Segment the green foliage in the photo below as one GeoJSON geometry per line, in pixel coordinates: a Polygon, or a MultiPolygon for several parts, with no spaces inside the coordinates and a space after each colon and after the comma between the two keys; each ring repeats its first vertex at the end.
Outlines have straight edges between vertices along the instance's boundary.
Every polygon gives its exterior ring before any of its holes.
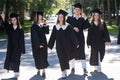
{"type": "Polygon", "coordinates": [[[25,20],[24,23],[23,28],[25,33],[28,33],[30,30],[32,23],[33,22],[29,20],[25,20]]]}
{"type": "Polygon", "coordinates": [[[118,35],[118,32],[119,28],[118,30],[119,27],[115,25],[108,25],[107,27],[109,31],[110,34],[116,36],[118,35]]]}

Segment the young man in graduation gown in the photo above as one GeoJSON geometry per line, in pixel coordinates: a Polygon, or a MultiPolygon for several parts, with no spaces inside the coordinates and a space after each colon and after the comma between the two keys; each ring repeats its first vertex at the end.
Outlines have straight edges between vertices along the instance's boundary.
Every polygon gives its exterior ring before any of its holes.
{"type": "Polygon", "coordinates": [[[69,16],[67,19],[67,21],[72,27],[74,31],[76,36],[80,43],[78,44],[80,45],[79,49],[76,50],[75,48],[75,50],[71,49],[71,51],[70,55],[71,57],[70,56],[72,70],[71,69],[71,73],[75,73],[75,65],[74,67],[75,60],[81,60],[82,64],[82,67],[85,75],[87,72],[86,65],[85,50],[85,41],[84,37],[83,30],[88,28],[89,26],[89,22],[85,14],[84,12],[83,14],[83,6],[79,3],[77,3],[73,5],[74,7],[73,14],[74,12],[73,16],[69,16]]]}
{"type": "Polygon", "coordinates": [[[93,10],[92,13],[91,22],[91,26],[88,30],[87,43],[88,47],[91,46],[91,52],[90,61],[90,65],[94,66],[95,68],[95,72],[101,72],[101,63],[103,60],[105,53],[105,44],[109,46],[110,44],[110,38],[109,33],[107,29],[107,27],[104,21],[102,20],[101,15],[102,14],[101,10],[97,8],[98,9],[93,10]]]}
{"type": "Polygon", "coordinates": [[[40,75],[40,70],[42,70],[42,75],[45,79],[46,76],[45,71],[45,67],[46,69],[49,65],[48,62],[47,58],[48,60],[48,54],[47,43],[46,34],[49,34],[49,27],[46,23],[43,18],[43,12],[41,11],[37,11],[39,12],[36,12],[35,20],[31,28],[31,39],[32,47],[33,55],[35,63],[35,67],[38,69],[37,75],[40,75]]]}
{"type": "Polygon", "coordinates": [[[5,61],[4,68],[8,70],[9,72],[9,70],[13,70],[15,74],[15,78],[19,77],[19,71],[20,71],[19,69],[20,65],[20,61],[21,55],[25,53],[25,47],[24,36],[24,32],[20,24],[19,20],[18,16],[19,18],[19,15],[15,13],[11,13],[10,18],[11,22],[10,20],[10,25],[6,19],[5,21],[5,14],[2,14],[1,16],[4,22],[4,28],[8,36],[8,39],[7,52],[5,61]]]}
{"type": "Polygon", "coordinates": [[[79,46],[79,42],[76,37],[72,28],[69,24],[66,23],[65,18],[65,17],[68,13],[63,10],[59,10],[57,14],[58,16],[57,20],[57,24],[55,25],[54,25],[50,38],[48,45],[49,48],[52,49],[54,45],[54,44],[56,40],[56,47],[57,55],[59,59],[61,69],[62,73],[62,78],[66,78],[67,77],[67,73],[66,70],[69,69],[69,56],[68,56],[70,52],[69,43],[72,43],[74,46],[74,48],[78,48],[79,46]]]}

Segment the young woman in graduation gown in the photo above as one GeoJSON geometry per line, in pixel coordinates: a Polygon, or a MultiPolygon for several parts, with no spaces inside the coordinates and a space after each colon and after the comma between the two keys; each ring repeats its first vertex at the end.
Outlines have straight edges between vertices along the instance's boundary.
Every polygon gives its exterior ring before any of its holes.
{"type": "Polygon", "coordinates": [[[4,25],[4,29],[6,32],[8,36],[8,42],[7,49],[7,53],[5,61],[4,68],[8,70],[9,72],[9,70],[13,70],[15,74],[15,77],[18,77],[19,76],[19,72],[20,62],[21,55],[25,53],[25,47],[24,36],[24,32],[20,24],[19,20],[18,16],[19,18],[19,15],[15,13],[11,13],[10,18],[10,25],[6,19],[5,21],[5,14],[3,14],[5,13],[1,14],[2,20],[3,18],[4,25]]]}
{"type": "Polygon", "coordinates": [[[71,49],[71,53],[69,54],[71,54],[71,58],[70,58],[72,66],[71,64],[71,68],[72,67],[71,73],[75,73],[75,65],[74,67],[75,63],[75,60],[80,60],[82,62],[82,66],[84,74],[86,74],[87,73],[86,64],[85,49],[85,42],[83,30],[88,28],[89,26],[90,25],[86,15],[85,14],[84,12],[83,14],[83,6],[79,3],[77,3],[73,5],[74,7],[73,14],[74,12],[73,16],[68,16],[67,21],[72,27],[76,36],[80,43],[79,42],[80,46],[77,50],[71,49]]]}
{"type": "Polygon", "coordinates": [[[38,70],[37,74],[40,75],[40,71],[42,68],[42,75],[45,79],[46,76],[45,75],[45,68],[47,68],[49,64],[48,63],[48,59],[47,61],[48,57],[48,53],[47,44],[46,34],[49,34],[49,26],[48,26],[43,18],[43,12],[41,11],[37,12],[36,11],[36,16],[34,17],[36,17],[34,22],[31,28],[31,37],[32,47],[33,55],[35,63],[35,66],[38,70]]]}
{"type": "Polygon", "coordinates": [[[49,48],[52,49],[54,45],[54,44],[56,40],[56,49],[59,60],[62,73],[62,78],[66,78],[67,74],[66,70],[69,69],[69,55],[70,51],[69,48],[70,50],[69,46],[70,42],[73,43],[75,48],[77,48],[80,46],[78,45],[79,43],[76,37],[75,36],[75,35],[71,26],[65,22],[65,17],[68,13],[63,10],[59,10],[58,14],[57,12],[58,17],[57,19],[57,23],[58,24],[54,25],[50,38],[48,45],[49,48]]]}
{"type": "Polygon", "coordinates": [[[101,70],[101,64],[100,64],[103,60],[105,53],[105,44],[109,46],[110,44],[110,39],[106,24],[105,23],[101,18],[102,11],[101,13],[100,9],[96,8],[98,9],[93,10],[92,13],[93,13],[92,15],[91,22],[91,26],[88,31],[87,43],[88,47],[91,46],[91,52],[90,61],[90,65],[95,66],[95,71],[100,72],[101,70]]]}

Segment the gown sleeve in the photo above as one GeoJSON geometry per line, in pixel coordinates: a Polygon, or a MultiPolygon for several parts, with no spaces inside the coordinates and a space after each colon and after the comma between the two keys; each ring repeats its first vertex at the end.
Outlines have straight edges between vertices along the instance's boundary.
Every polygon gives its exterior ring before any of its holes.
{"type": "Polygon", "coordinates": [[[83,20],[82,25],[83,29],[86,29],[90,27],[90,24],[88,19],[84,19],[83,17],[83,20]]]}
{"type": "Polygon", "coordinates": [[[71,22],[70,16],[68,16],[66,22],[70,24],[71,22]]]}
{"type": "Polygon", "coordinates": [[[87,45],[91,45],[91,43],[92,39],[91,41],[92,35],[92,30],[91,32],[92,28],[90,28],[88,29],[87,40],[87,45]]]}
{"type": "Polygon", "coordinates": [[[44,33],[49,34],[49,25],[44,24],[44,25],[43,29],[44,33]]]}
{"type": "Polygon", "coordinates": [[[104,25],[104,32],[105,42],[111,42],[108,30],[106,24],[104,23],[103,27],[104,25]]]}
{"type": "Polygon", "coordinates": [[[0,15],[0,30],[3,30],[4,26],[3,21],[0,15]]]}
{"type": "Polygon", "coordinates": [[[41,44],[42,46],[42,44],[39,39],[38,37],[37,30],[36,30],[34,25],[32,25],[31,30],[31,37],[32,45],[36,46],[34,47],[39,47],[41,44]]]}
{"type": "Polygon", "coordinates": [[[53,48],[56,38],[56,30],[54,25],[52,32],[48,43],[48,47],[51,49],[53,48]]]}
{"type": "Polygon", "coordinates": [[[20,41],[21,53],[25,54],[25,42],[24,37],[24,33],[23,29],[20,29],[20,41]]]}
{"type": "Polygon", "coordinates": [[[8,20],[5,19],[5,21],[2,21],[2,25],[1,29],[8,34],[11,32],[11,28],[9,23],[8,20]]]}

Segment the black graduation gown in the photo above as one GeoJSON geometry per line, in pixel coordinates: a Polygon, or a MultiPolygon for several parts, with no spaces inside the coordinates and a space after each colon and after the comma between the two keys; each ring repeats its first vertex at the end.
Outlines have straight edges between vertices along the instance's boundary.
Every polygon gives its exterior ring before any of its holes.
{"type": "Polygon", "coordinates": [[[76,36],[79,41],[79,43],[80,47],[76,50],[77,49],[71,49],[71,56],[70,60],[74,58],[77,60],[84,59],[85,59],[85,41],[84,37],[83,30],[89,27],[90,25],[88,19],[85,20],[83,17],[81,17],[78,19],[74,18],[76,17],[71,16],[70,18],[70,15],[67,19],[67,21],[73,28],[76,27],[79,29],[79,32],[75,32],[74,30],[76,36]]]}
{"type": "Polygon", "coordinates": [[[90,64],[93,65],[98,65],[98,53],[100,53],[100,61],[102,61],[104,57],[105,53],[105,42],[110,42],[110,39],[108,31],[105,22],[103,25],[104,29],[103,27],[103,30],[100,30],[99,26],[96,26],[93,22],[91,26],[88,30],[87,43],[87,45],[91,45],[91,49],[90,64]]]}
{"type": "Polygon", "coordinates": [[[57,26],[56,24],[53,28],[50,38],[48,45],[49,48],[52,49],[54,45],[54,44],[56,40],[56,49],[60,64],[61,70],[64,71],[65,69],[69,69],[69,60],[70,48],[69,47],[70,43],[73,43],[75,48],[76,48],[76,47],[79,43],[76,37],[75,36],[75,35],[72,28],[70,27],[72,26],[66,25],[67,26],[66,29],[61,29],[63,28],[57,29],[56,26],[57,26]]]}
{"type": "Polygon", "coordinates": [[[8,38],[7,53],[5,61],[4,68],[8,70],[14,70],[14,72],[19,72],[20,61],[21,55],[22,54],[26,53],[25,52],[25,47],[24,36],[24,32],[22,28],[21,30],[18,26],[15,31],[12,24],[8,24],[7,20],[6,22],[5,20],[5,29],[7,33],[8,37],[8,38]]]}
{"type": "Polygon", "coordinates": [[[49,26],[40,27],[36,24],[33,24],[31,28],[31,40],[32,46],[33,56],[35,61],[35,65],[37,69],[43,69],[48,67],[49,65],[47,60],[48,56],[47,42],[46,35],[44,34],[49,34],[49,26]],[[44,47],[45,48],[40,48],[40,45],[43,45],[44,47]]]}
{"type": "Polygon", "coordinates": [[[3,30],[4,28],[4,23],[1,16],[0,17],[0,30],[3,30]]]}

